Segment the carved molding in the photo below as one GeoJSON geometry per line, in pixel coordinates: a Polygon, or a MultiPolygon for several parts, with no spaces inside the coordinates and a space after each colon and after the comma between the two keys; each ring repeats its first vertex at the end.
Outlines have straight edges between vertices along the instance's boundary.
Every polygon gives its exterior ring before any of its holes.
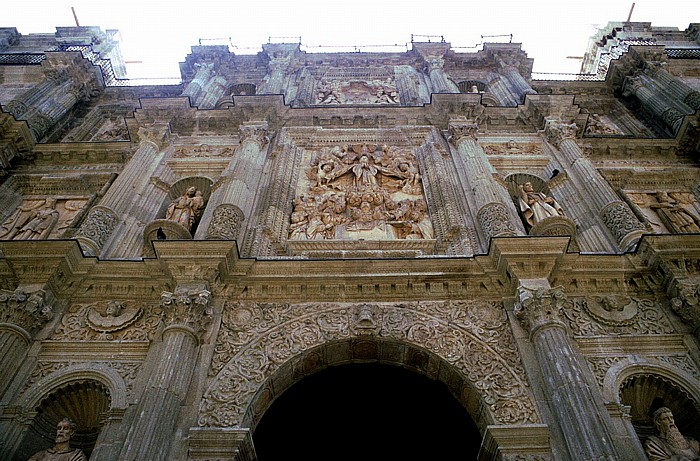
{"type": "Polygon", "coordinates": [[[19,289],[14,291],[4,290],[0,290],[0,323],[6,323],[18,326],[31,334],[42,328],[53,315],[53,308],[51,304],[47,303],[46,292],[43,290],[38,290],[32,293],[28,293],[19,289]]]}
{"type": "Polygon", "coordinates": [[[325,344],[355,338],[377,338],[414,345],[433,353],[452,366],[464,379],[466,386],[477,392],[491,414],[485,418],[501,424],[517,424],[538,422],[539,418],[502,304],[497,302],[421,302],[400,305],[382,304],[358,305],[338,303],[302,304],[298,305],[241,303],[228,307],[225,311],[210,372],[214,377],[200,406],[198,426],[217,427],[239,427],[258,390],[294,357],[325,344]]]}

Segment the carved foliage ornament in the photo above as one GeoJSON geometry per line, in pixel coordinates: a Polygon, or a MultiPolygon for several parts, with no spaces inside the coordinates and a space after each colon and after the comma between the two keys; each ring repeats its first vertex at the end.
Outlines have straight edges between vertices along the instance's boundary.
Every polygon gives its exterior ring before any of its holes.
{"type": "Polygon", "coordinates": [[[278,372],[281,366],[294,357],[329,342],[369,336],[412,344],[434,353],[455,368],[476,390],[498,424],[517,424],[537,422],[539,418],[501,302],[422,302],[396,305],[358,305],[335,303],[309,304],[272,304],[238,303],[225,310],[210,373],[215,376],[204,396],[198,422],[200,426],[223,427],[238,426],[260,387],[278,372]]]}
{"type": "Polygon", "coordinates": [[[61,320],[61,324],[52,336],[53,340],[71,340],[75,341],[94,340],[116,340],[147,341],[152,340],[160,323],[161,308],[157,306],[143,306],[135,301],[119,301],[111,300],[106,302],[102,301],[88,304],[75,304],[70,306],[61,320]]]}
{"type": "Polygon", "coordinates": [[[461,139],[466,138],[477,140],[478,124],[474,123],[454,123],[450,122],[449,125],[449,132],[450,134],[449,139],[453,144],[457,145],[461,139]]]}
{"type": "Polygon", "coordinates": [[[8,323],[21,327],[30,334],[40,329],[51,318],[53,314],[51,305],[45,303],[45,293],[42,289],[30,294],[20,290],[11,291],[5,290],[0,290],[0,323],[8,323]]]}
{"type": "Polygon", "coordinates": [[[211,293],[206,290],[192,290],[178,289],[175,293],[164,291],[161,295],[162,318],[167,327],[179,326],[188,328],[199,334],[204,331],[211,320],[211,312],[210,307],[211,293]]]}
{"type": "Polygon", "coordinates": [[[520,286],[520,302],[516,304],[515,309],[516,316],[531,335],[535,333],[540,329],[548,325],[563,325],[560,314],[564,305],[568,301],[562,287],[558,287],[549,289],[543,288],[532,289],[520,286]]]}

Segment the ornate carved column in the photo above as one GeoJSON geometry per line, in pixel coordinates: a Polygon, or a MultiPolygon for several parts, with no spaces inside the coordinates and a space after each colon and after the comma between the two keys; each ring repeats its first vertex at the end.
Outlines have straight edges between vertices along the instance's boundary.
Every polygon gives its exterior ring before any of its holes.
{"type": "Polygon", "coordinates": [[[521,225],[517,227],[514,223],[520,223],[507,190],[497,182],[494,176],[496,172],[486,157],[485,153],[477,141],[478,124],[469,122],[450,122],[449,127],[451,140],[457,148],[460,154],[457,162],[462,164],[462,180],[468,181],[469,190],[465,190],[465,194],[473,193],[478,207],[477,217],[482,230],[487,238],[506,236],[524,235],[524,230],[521,225]]]}
{"type": "MultiPolygon", "coordinates": [[[[119,233],[122,239],[130,239],[131,246],[122,245],[118,251],[134,256],[140,253],[141,247],[142,229],[138,229],[139,223],[142,227],[144,222],[136,222],[140,218],[144,220],[153,218],[153,214],[142,216],[144,208],[153,207],[158,208],[161,204],[156,193],[155,187],[150,181],[164,155],[163,149],[168,140],[168,125],[157,125],[147,128],[141,128],[139,132],[140,142],[137,150],[104,196],[98,206],[92,208],[76,235],[88,255],[101,255],[104,250],[108,250],[108,242],[112,241],[115,228],[119,225],[127,226],[125,230],[119,233]]],[[[160,193],[164,198],[165,192],[160,193]]]]}
{"type": "Polygon", "coordinates": [[[193,374],[201,337],[211,319],[211,313],[209,307],[211,293],[202,287],[180,287],[174,292],[163,292],[161,298],[165,328],[162,334],[162,343],[156,348],[151,348],[154,356],[146,359],[154,366],[151,372],[134,414],[135,418],[127,434],[119,459],[136,461],[147,460],[167,460],[177,419],[193,374]]]}
{"type": "Polygon", "coordinates": [[[560,315],[561,310],[566,302],[566,297],[561,287],[551,288],[544,279],[543,283],[525,283],[519,287],[519,302],[515,307],[515,314],[529,334],[543,376],[546,393],[550,398],[549,402],[551,411],[555,414],[558,420],[571,456],[580,461],[620,460],[615,450],[612,437],[612,422],[594,385],[589,385],[589,380],[585,378],[590,372],[575,350],[560,315]]]}
{"type": "Polygon", "coordinates": [[[267,122],[252,122],[242,126],[240,130],[240,143],[231,161],[218,180],[201,220],[196,237],[210,239],[235,239],[240,237],[244,222],[249,220],[254,208],[256,191],[260,181],[266,157],[265,148],[269,142],[267,126],[267,122]]]}
{"type": "Polygon", "coordinates": [[[640,75],[635,77],[627,77],[624,82],[623,95],[628,96],[634,95],[639,100],[643,106],[663,123],[673,134],[677,133],[682,121],[684,114],[680,111],[669,101],[660,94],[654,91],[646,84],[640,75]]]}
{"type": "Polygon", "coordinates": [[[522,75],[516,65],[511,63],[508,63],[502,59],[498,59],[499,68],[498,72],[504,76],[510,85],[513,94],[518,103],[522,103],[526,94],[535,94],[536,93],[522,75]]]}
{"type": "Polygon", "coordinates": [[[694,89],[674,76],[659,65],[649,68],[649,74],[661,88],[667,92],[675,98],[694,110],[700,109],[700,92],[694,89]]]}
{"type": "Polygon", "coordinates": [[[586,158],[575,139],[577,130],[576,124],[568,124],[555,120],[548,120],[545,127],[545,131],[548,141],[559,149],[556,155],[562,164],[569,172],[569,179],[575,183],[578,189],[585,192],[585,197],[590,200],[589,205],[591,210],[598,215],[617,243],[622,250],[628,250],[637,242],[645,230],[644,226],[636,217],[627,204],[618,197],[590,160],[586,158]]]}
{"type": "Polygon", "coordinates": [[[23,362],[34,335],[51,319],[53,312],[51,303],[47,301],[47,293],[43,290],[37,290],[28,293],[22,289],[18,289],[13,292],[6,290],[0,290],[0,377],[0,398],[3,395],[12,381],[19,364],[23,362]]]}

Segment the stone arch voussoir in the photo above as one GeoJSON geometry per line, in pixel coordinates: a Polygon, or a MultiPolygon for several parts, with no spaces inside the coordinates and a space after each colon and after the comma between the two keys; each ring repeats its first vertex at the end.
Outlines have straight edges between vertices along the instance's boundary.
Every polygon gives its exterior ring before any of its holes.
{"type": "Polygon", "coordinates": [[[212,378],[199,407],[198,426],[203,427],[253,427],[275,397],[304,376],[331,365],[367,361],[379,361],[412,369],[444,382],[470,413],[482,430],[489,424],[526,424],[542,422],[524,372],[502,303],[479,301],[440,301],[403,303],[317,303],[287,304],[235,303],[226,308],[210,372],[212,378]]]}

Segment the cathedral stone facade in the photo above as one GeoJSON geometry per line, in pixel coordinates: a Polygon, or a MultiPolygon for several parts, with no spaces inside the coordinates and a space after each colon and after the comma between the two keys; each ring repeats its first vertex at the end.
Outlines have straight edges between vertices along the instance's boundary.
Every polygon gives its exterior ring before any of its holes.
{"type": "Polygon", "coordinates": [[[474,424],[479,447],[460,460],[643,460],[656,439],[657,408],[669,408],[682,435],[700,439],[700,24],[682,31],[639,23],[611,23],[590,41],[581,73],[566,80],[533,79],[531,58],[516,43],[487,43],[476,53],[461,53],[445,41],[415,42],[402,52],[309,53],[296,43],[267,43],[257,55],[235,55],[227,46],[195,46],[181,65],[182,84],[142,86],[127,80],[115,33],[89,27],[58,28],[54,34],[21,35],[11,27],[0,31],[0,459],[23,460],[54,446],[57,425],[90,460],[266,460],[255,431],[283,393],[323,370],[353,364],[398,367],[442,384],[474,424]]]}

